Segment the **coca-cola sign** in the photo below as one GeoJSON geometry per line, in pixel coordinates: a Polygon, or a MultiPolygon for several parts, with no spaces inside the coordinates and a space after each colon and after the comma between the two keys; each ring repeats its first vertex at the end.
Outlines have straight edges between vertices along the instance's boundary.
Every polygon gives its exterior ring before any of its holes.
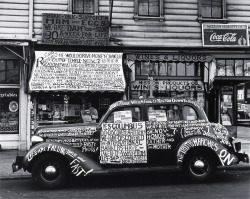
{"type": "Polygon", "coordinates": [[[203,24],[202,26],[202,30],[203,46],[237,46],[241,47],[245,46],[249,46],[248,25],[236,24],[203,24]]]}

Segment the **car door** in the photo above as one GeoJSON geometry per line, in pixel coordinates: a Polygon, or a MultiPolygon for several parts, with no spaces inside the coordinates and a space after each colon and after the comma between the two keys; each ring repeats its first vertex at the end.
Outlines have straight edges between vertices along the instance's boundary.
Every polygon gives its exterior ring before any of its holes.
{"type": "Polygon", "coordinates": [[[177,140],[180,140],[179,136],[181,131],[181,127],[179,124],[181,117],[181,111],[180,105],[176,104],[153,104],[155,105],[150,104],[145,106],[146,112],[146,125],[147,143],[147,147],[148,163],[151,165],[172,165],[176,163],[175,158],[174,151],[176,144],[177,140]]]}
{"type": "Polygon", "coordinates": [[[120,107],[115,109],[107,115],[103,122],[101,126],[100,139],[100,163],[106,166],[112,166],[116,167],[118,165],[122,167],[130,165],[130,166],[134,166],[138,164],[146,164],[147,162],[146,138],[145,121],[143,121],[143,105],[141,106],[134,106],[120,107]]]}

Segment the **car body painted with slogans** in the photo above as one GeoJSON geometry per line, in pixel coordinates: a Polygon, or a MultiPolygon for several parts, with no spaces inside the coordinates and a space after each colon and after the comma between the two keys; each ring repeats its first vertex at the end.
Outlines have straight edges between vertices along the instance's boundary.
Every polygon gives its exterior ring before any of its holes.
{"type": "Polygon", "coordinates": [[[142,99],[118,101],[111,105],[98,124],[67,124],[38,127],[32,139],[33,146],[25,156],[17,156],[15,161],[12,166],[13,171],[23,168],[26,171],[31,172],[34,179],[44,186],[50,188],[55,188],[61,186],[69,174],[76,176],[82,176],[98,174],[112,174],[121,172],[144,171],[158,171],[178,169],[184,171],[190,179],[202,182],[211,179],[218,165],[227,166],[237,164],[241,161],[245,162],[249,162],[248,156],[241,152],[241,143],[234,143],[234,139],[229,134],[226,128],[222,125],[209,122],[202,108],[195,102],[183,99],[154,98],[152,99],[142,99]]]}

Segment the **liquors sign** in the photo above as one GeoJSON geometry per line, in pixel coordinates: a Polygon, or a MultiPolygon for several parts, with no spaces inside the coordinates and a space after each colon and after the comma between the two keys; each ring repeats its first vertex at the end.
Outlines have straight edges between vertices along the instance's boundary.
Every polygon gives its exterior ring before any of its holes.
{"type": "Polygon", "coordinates": [[[203,24],[202,27],[202,32],[203,46],[209,46],[207,47],[214,46],[238,46],[240,47],[245,46],[249,46],[249,44],[248,25],[238,24],[203,24]]]}

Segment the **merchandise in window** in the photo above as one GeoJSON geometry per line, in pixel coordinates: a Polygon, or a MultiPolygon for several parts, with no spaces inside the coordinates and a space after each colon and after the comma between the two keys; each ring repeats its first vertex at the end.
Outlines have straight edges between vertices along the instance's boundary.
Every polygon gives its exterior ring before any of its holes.
{"type": "Polygon", "coordinates": [[[160,62],[146,61],[148,62],[142,61],[137,61],[136,60],[135,65],[136,73],[135,71],[136,76],[141,76],[139,75],[146,76],[200,76],[200,71],[201,63],[187,62],[160,62]]]}
{"type": "Polygon", "coordinates": [[[0,89],[0,134],[18,134],[19,120],[19,90],[17,89],[0,89]]]}
{"type": "Polygon", "coordinates": [[[250,60],[216,60],[217,76],[250,76],[250,60]]]}

